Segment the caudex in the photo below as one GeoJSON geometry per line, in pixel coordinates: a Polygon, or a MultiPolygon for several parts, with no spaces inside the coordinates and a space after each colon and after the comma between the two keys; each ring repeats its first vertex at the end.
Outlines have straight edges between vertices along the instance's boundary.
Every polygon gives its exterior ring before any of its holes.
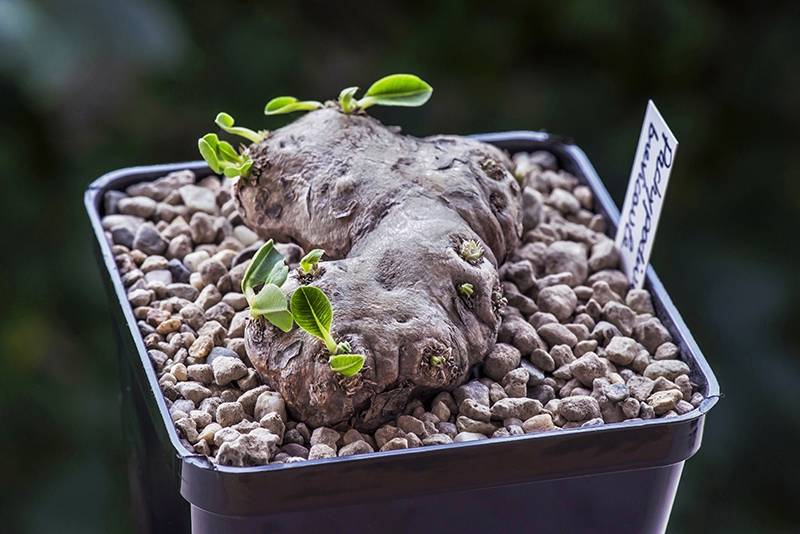
{"type": "Polygon", "coordinates": [[[212,133],[199,140],[200,152],[214,171],[232,178],[233,198],[242,221],[267,243],[254,257],[241,286],[256,320],[247,321],[244,338],[248,356],[265,384],[282,394],[292,415],[314,427],[348,422],[356,429],[370,431],[402,412],[408,401],[459,386],[495,345],[500,325],[503,300],[497,269],[519,242],[521,225],[521,192],[507,155],[494,146],[459,136],[410,137],[384,125],[363,111],[374,105],[418,106],[430,99],[432,88],[416,76],[401,73],[378,80],[358,99],[358,87],[345,88],[333,102],[302,101],[285,95],[268,102],[266,115],[308,111],[294,122],[268,133],[239,127],[230,116],[221,112],[216,121],[223,134],[239,135],[252,144],[235,148],[212,133]],[[309,253],[295,272],[290,272],[283,257],[275,249],[273,242],[294,242],[309,253]],[[320,343],[309,343],[309,334],[323,341],[328,360],[320,359],[320,343]]]}

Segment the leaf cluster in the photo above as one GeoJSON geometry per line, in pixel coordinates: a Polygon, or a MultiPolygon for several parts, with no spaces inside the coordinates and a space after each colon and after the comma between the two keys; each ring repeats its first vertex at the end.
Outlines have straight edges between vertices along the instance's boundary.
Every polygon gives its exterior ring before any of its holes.
{"type": "MultiPolygon", "coordinates": [[[[364,110],[374,105],[417,107],[423,105],[430,97],[433,91],[431,86],[416,76],[408,74],[396,74],[382,78],[370,86],[363,98],[356,100],[355,95],[359,88],[355,86],[346,88],[340,92],[338,100],[341,110],[348,114],[364,110]]],[[[272,115],[323,108],[324,104],[317,101],[298,101],[295,97],[283,96],[270,100],[265,109],[265,114],[272,115]]]]}
{"type": "MultiPolygon", "coordinates": [[[[351,348],[347,342],[337,344],[331,335],[332,308],[329,300],[321,289],[311,286],[302,286],[295,290],[291,298],[291,311],[289,310],[286,297],[280,288],[289,276],[284,257],[274,247],[273,240],[269,240],[255,254],[242,280],[242,289],[250,306],[252,316],[256,318],[263,317],[285,332],[291,331],[294,321],[305,331],[323,340],[329,353],[329,363],[333,371],[349,376],[356,374],[363,366],[365,360],[363,356],[351,354],[351,348]]],[[[324,253],[322,249],[314,249],[301,260],[301,268],[307,273],[317,263],[324,253]]]]}

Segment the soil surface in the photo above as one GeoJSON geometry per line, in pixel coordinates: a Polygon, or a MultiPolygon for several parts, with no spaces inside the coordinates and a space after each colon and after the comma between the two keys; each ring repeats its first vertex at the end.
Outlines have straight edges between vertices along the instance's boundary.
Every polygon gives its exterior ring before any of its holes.
{"type": "MultiPolygon", "coordinates": [[[[190,170],[106,194],[103,223],[123,283],[182,443],[190,450],[226,465],[264,465],[532,433],[677,416],[695,409],[703,399],[678,348],[658,318],[647,290],[629,290],[611,239],[605,235],[604,219],[593,212],[593,192],[557,167],[554,156],[546,152],[514,155],[513,163],[490,147],[478,151],[502,164],[503,181],[513,172],[521,208],[522,237],[515,247],[504,236],[502,246],[468,224],[455,222],[459,232],[486,245],[486,256],[479,266],[464,266],[448,242],[443,255],[426,257],[423,287],[438,267],[446,270],[447,292],[435,297],[414,285],[404,269],[394,269],[391,284],[407,295],[423,295],[437,303],[443,312],[418,315],[428,308],[396,299],[394,326],[461,320],[461,314],[486,315],[479,328],[496,335],[496,342],[461,340],[488,352],[471,371],[468,357],[461,382],[439,369],[412,366],[421,378],[389,404],[377,429],[364,428],[356,418],[323,426],[297,417],[282,394],[253,366],[262,354],[250,351],[245,336],[267,331],[253,322],[239,285],[250,258],[264,240],[240,216],[230,181],[211,176],[198,182],[190,170]],[[451,287],[463,281],[501,288],[508,304],[498,312],[497,303],[479,303],[486,295],[461,296],[451,287]],[[455,389],[435,393],[437,382],[455,389]],[[469,275],[462,279],[452,273],[460,270],[469,275]]],[[[326,272],[315,281],[333,298],[336,333],[364,351],[385,341],[359,338],[355,325],[372,320],[370,301],[362,296],[355,312],[346,313],[344,303],[356,305],[362,284],[391,295],[380,282],[343,274],[365,271],[375,257],[361,249],[377,234],[385,231],[388,251],[398,238],[391,230],[379,230],[382,220],[401,215],[390,213],[372,225],[365,235],[324,244],[346,256],[319,264],[326,272]],[[336,278],[348,280],[345,285],[327,281],[336,278]]],[[[293,270],[306,250],[295,243],[277,245],[293,270]]],[[[364,376],[336,383],[345,390],[364,388],[364,376]]],[[[422,242],[441,247],[440,235],[420,230],[422,242]]],[[[474,173],[496,184],[491,166],[474,173]]],[[[374,358],[368,361],[371,382],[379,375],[374,358]]],[[[314,389],[313,375],[307,375],[306,390],[314,389]]],[[[305,246],[318,246],[310,237],[305,246]]]]}

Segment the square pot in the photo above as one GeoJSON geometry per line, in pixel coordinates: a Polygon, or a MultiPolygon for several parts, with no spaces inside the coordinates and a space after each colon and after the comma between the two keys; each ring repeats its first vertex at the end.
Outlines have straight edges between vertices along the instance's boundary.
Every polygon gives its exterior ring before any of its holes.
{"type": "MultiPolygon", "coordinates": [[[[84,200],[96,236],[95,250],[109,298],[118,350],[122,387],[122,413],[135,515],[141,532],[250,533],[293,531],[360,532],[648,532],[665,532],[684,461],[699,449],[706,412],[718,402],[719,390],[717,380],[651,266],[644,287],[650,291],[657,316],[668,329],[704,399],[699,408],[678,417],[621,423],[535,434],[303,462],[243,468],[217,465],[181,445],[131,308],[101,223],[104,193],[110,190],[122,190],[134,183],[151,180],[179,170],[191,169],[201,178],[211,173],[204,161],[125,169],[110,173],[91,183],[84,200]]],[[[474,136],[511,152],[547,150],[556,156],[560,166],[594,191],[596,212],[602,215],[612,236],[620,215],[583,151],[560,138],[537,132],[513,132],[474,136]]]]}

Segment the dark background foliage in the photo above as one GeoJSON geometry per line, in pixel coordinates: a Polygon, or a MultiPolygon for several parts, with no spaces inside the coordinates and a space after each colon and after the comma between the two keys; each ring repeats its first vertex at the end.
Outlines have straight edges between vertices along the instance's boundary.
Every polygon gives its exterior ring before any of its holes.
{"type": "Polygon", "coordinates": [[[800,288],[795,265],[800,252],[800,5],[795,2],[641,1],[574,0],[544,3],[523,1],[361,2],[233,2],[168,0],[0,0],[0,429],[0,532],[128,533],[132,526],[119,418],[117,365],[106,300],[92,253],[92,237],[81,199],[87,184],[104,173],[122,167],[197,159],[196,138],[214,129],[212,119],[222,109],[253,128],[277,128],[283,119],[262,116],[265,101],[284,93],[312,99],[334,98],[341,88],[356,84],[364,88],[384,74],[415,72],[435,88],[432,100],[420,110],[374,109],[370,113],[415,135],[542,129],[572,137],[587,154],[618,204],[622,201],[647,100],[652,98],[681,142],[652,262],[711,364],[726,396],[708,416],[703,447],[686,465],[668,532],[788,532],[800,529],[800,288]]]}

